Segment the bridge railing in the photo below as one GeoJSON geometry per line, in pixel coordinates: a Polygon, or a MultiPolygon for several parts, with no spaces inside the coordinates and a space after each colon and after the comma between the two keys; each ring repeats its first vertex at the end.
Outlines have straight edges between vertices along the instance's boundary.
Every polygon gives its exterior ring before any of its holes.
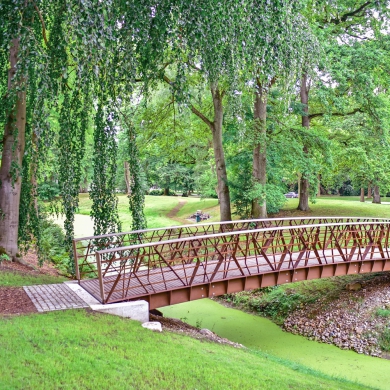
{"type": "Polygon", "coordinates": [[[83,279],[98,277],[98,273],[95,254],[98,250],[119,248],[137,244],[141,244],[196,236],[217,234],[227,232],[286,226],[309,225],[315,223],[323,224],[324,223],[361,222],[373,222],[383,220],[376,218],[348,217],[314,217],[310,218],[304,217],[297,217],[295,218],[259,219],[193,224],[133,231],[78,238],[73,240],[73,252],[75,264],[76,277],[79,281],[83,279]]]}
{"type": "MultiPolygon", "coordinates": [[[[356,265],[368,267],[366,272],[371,272],[372,268],[370,264],[375,261],[389,258],[389,234],[390,222],[378,220],[367,222],[318,223],[309,225],[279,226],[268,228],[233,231],[138,244],[95,251],[101,301],[105,303],[120,301],[130,297],[131,299],[161,292],[200,284],[270,273],[276,275],[284,275],[284,272],[303,270],[315,266],[322,267],[335,264],[348,266],[344,273],[364,272],[356,265]]],[[[283,277],[276,284],[283,283],[283,277]]]]}

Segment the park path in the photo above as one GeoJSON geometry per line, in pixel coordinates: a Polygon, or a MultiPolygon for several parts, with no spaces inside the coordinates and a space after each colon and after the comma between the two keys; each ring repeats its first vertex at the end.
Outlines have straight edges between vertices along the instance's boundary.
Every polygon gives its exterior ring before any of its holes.
{"type": "Polygon", "coordinates": [[[24,286],[23,288],[35,306],[38,312],[84,308],[88,307],[93,304],[98,304],[99,302],[78,285],[76,281],[63,282],[65,283],[41,285],[24,286]]]}
{"type": "Polygon", "coordinates": [[[178,212],[182,209],[187,202],[188,201],[179,201],[179,203],[172,209],[168,212],[166,216],[171,219],[182,224],[184,221],[184,219],[182,218],[177,217],[178,212]]]}

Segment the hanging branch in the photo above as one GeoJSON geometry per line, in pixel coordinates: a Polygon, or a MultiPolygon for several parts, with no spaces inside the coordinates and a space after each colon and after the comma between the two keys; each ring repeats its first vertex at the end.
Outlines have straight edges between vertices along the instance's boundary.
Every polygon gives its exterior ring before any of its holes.
{"type": "Polygon", "coordinates": [[[141,166],[138,158],[139,154],[136,139],[136,132],[133,123],[127,114],[123,112],[123,110],[118,109],[122,117],[122,122],[126,128],[128,147],[127,160],[129,164],[130,174],[130,191],[128,195],[129,201],[129,208],[132,215],[132,230],[139,230],[146,229],[147,223],[144,213],[145,198],[144,191],[142,187],[141,166]]]}

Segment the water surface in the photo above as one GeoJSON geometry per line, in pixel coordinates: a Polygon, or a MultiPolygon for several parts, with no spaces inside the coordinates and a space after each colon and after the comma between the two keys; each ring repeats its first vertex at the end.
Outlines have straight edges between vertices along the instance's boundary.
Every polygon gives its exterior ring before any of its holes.
{"type": "Polygon", "coordinates": [[[347,350],[342,350],[334,346],[310,341],[301,336],[295,335],[285,332],[271,321],[261,317],[245,313],[238,310],[225,307],[218,303],[209,299],[204,299],[180,304],[158,309],[167,317],[182,319],[192,325],[210,329],[220,336],[242,344],[248,348],[259,349],[270,354],[296,362],[326,374],[350,380],[380,389],[390,390],[390,361],[360,354],[347,350]]]}

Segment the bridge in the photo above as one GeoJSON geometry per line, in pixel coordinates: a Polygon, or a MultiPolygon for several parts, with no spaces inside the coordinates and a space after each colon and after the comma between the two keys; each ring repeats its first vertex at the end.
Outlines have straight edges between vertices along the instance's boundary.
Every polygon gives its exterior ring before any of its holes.
{"type": "Polygon", "coordinates": [[[150,229],[80,238],[73,241],[73,248],[77,278],[81,286],[103,304],[141,299],[148,301],[151,309],[193,300],[247,290],[312,279],[363,273],[390,271],[390,247],[389,242],[390,220],[374,218],[312,217],[314,218],[288,218],[233,221],[150,229]]]}

